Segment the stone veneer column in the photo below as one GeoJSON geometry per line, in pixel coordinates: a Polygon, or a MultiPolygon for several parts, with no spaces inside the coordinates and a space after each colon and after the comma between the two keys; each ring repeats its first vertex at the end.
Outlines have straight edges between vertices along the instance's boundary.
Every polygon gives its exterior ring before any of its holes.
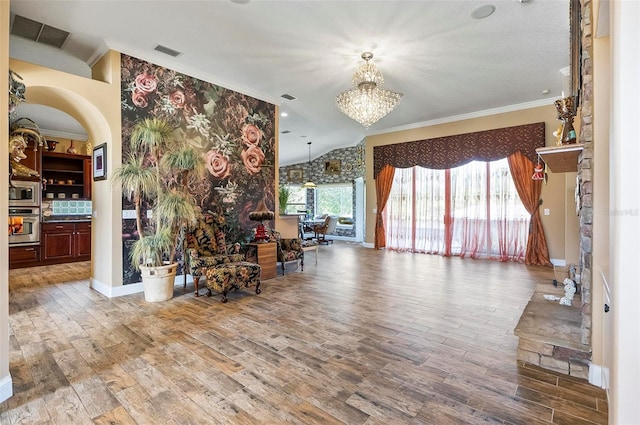
{"type": "Polygon", "coordinates": [[[592,0],[581,0],[581,65],[582,83],[580,95],[580,121],[579,142],[585,145],[578,164],[578,174],[581,203],[581,207],[579,215],[580,221],[580,279],[582,290],[581,298],[582,304],[582,344],[591,345],[592,310],[592,240],[593,218],[593,199],[592,166],[594,149],[593,144],[593,76],[592,55],[593,51],[592,44],[592,0]]]}

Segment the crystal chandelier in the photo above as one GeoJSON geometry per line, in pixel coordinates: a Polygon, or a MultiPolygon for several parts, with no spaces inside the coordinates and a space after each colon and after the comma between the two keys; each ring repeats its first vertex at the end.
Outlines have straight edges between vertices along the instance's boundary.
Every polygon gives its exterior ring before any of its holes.
{"type": "Polygon", "coordinates": [[[371,61],[374,55],[370,52],[364,52],[361,56],[364,61],[353,75],[352,83],[355,87],[338,95],[336,99],[337,106],[344,114],[357,121],[367,128],[385,116],[395,108],[399,102],[403,94],[384,89],[381,87],[384,81],[382,74],[371,61]]]}

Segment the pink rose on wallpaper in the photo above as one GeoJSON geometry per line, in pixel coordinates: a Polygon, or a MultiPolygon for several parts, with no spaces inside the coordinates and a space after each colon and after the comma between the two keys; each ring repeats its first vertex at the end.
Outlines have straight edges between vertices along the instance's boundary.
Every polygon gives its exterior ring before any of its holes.
{"type": "Polygon", "coordinates": [[[145,108],[148,104],[148,102],[145,94],[137,89],[133,89],[135,90],[132,93],[132,100],[135,106],[142,108],[145,108]]]}
{"type": "Polygon", "coordinates": [[[252,124],[246,124],[242,129],[242,139],[244,144],[248,146],[254,146],[259,144],[262,137],[262,133],[259,128],[252,124]]]}
{"type": "Polygon", "coordinates": [[[226,178],[230,175],[231,171],[231,166],[228,158],[218,151],[214,150],[209,150],[205,155],[205,165],[208,170],[210,174],[217,178],[221,179],[226,178]]]}
{"type": "Polygon", "coordinates": [[[150,93],[156,90],[157,86],[157,82],[156,77],[145,72],[136,76],[135,81],[136,89],[141,91],[146,94],[150,93]]]}
{"type": "Polygon", "coordinates": [[[250,146],[240,154],[246,169],[250,175],[254,175],[259,173],[265,159],[265,155],[261,149],[255,146],[250,146]]]}
{"type": "Polygon", "coordinates": [[[185,104],[186,98],[185,93],[180,90],[176,90],[170,94],[170,100],[173,106],[177,108],[183,108],[185,104]]]}

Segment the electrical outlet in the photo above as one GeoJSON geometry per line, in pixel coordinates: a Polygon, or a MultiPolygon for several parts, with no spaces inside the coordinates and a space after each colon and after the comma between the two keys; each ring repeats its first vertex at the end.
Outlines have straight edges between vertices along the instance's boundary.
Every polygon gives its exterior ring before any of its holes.
{"type": "Polygon", "coordinates": [[[136,211],[134,210],[123,210],[122,213],[122,218],[125,219],[135,219],[136,217],[136,211]]]}
{"type": "Polygon", "coordinates": [[[545,216],[549,216],[550,214],[550,209],[546,208],[544,210],[544,214],[545,216]]]}

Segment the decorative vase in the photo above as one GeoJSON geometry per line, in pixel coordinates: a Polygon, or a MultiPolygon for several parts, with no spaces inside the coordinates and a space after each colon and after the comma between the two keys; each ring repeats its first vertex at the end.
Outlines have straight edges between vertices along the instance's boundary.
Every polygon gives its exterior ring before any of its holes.
{"type": "Polygon", "coordinates": [[[74,148],[73,140],[71,140],[71,143],[69,147],[66,152],[70,154],[77,154],[77,151],[75,147],[74,148]]]}
{"type": "Polygon", "coordinates": [[[173,293],[177,268],[177,263],[167,265],[154,267],[140,266],[144,292],[145,301],[150,302],[159,302],[168,300],[173,297],[173,293]]]}
{"type": "Polygon", "coordinates": [[[47,140],[46,142],[47,146],[47,150],[50,151],[54,151],[56,147],[57,143],[56,141],[51,140],[47,140]]]}
{"type": "Polygon", "coordinates": [[[574,101],[573,97],[566,97],[555,101],[555,105],[557,110],[557,118],[562,121],[562,129],[561,136],[558,141],[563,145],[573,144],[577,142],[577,136],[573,124],[575,114],[574,101]]]}

